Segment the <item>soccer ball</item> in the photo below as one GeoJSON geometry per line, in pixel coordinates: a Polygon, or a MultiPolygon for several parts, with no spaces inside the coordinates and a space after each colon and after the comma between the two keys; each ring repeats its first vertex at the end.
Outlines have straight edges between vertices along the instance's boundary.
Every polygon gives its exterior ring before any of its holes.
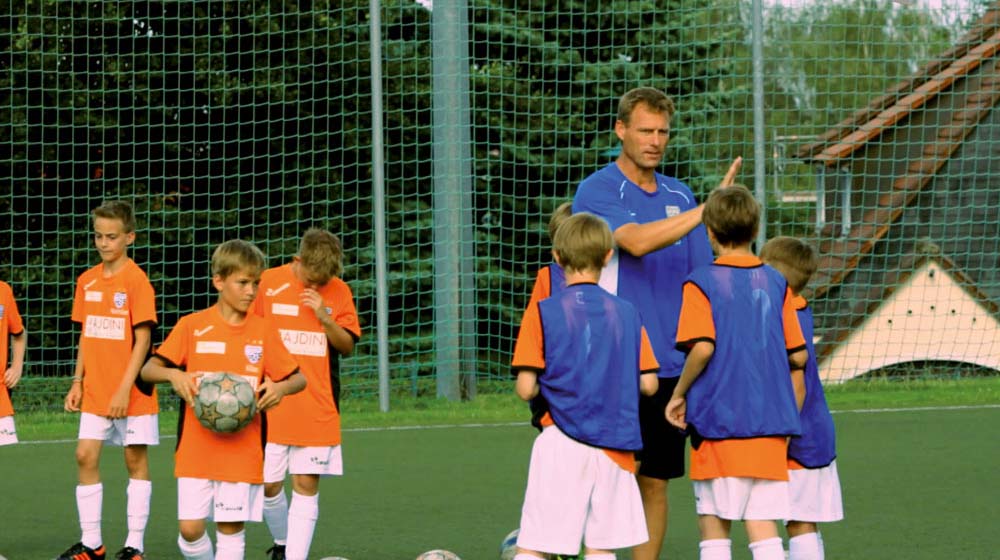
{"type": "Polygon", "coordinates": [[[415,560],[461,560],[456,554],[446,550],[438,549],[425,552],[419,555],[415,560]]]}
{"type": "Polygon", "coordinates": [[[232,373],[220,372],[206,374],[201,377],[198,392],[194,399],[194,414],[202,425],[213,432],[224,433],[235,433],[250,423],[256,413],[256,395],[252,385],[243,377],[232,373]]]}
{"type": "Polygon", "coordinates": [[[517,540],[519,532],[519,529],[515,529],[506,535],[500,545],[500,560],[513,560],[517,552],[517,540]]]}

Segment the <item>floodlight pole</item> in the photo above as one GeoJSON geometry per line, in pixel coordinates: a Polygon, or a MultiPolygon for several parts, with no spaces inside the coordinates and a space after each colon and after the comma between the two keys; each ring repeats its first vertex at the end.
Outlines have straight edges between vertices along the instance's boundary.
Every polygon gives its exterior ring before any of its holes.
{"type": "Polygon", "coordinates": [[[758,252],[762,247],[767,238],[766,145],[766,140],[764,114],[764,74],[762,0],[752,0],[752,74],[753,108],[754,168],[754,174],[755,196],[760,204],[761,212],[756,243],[758,252]]]}

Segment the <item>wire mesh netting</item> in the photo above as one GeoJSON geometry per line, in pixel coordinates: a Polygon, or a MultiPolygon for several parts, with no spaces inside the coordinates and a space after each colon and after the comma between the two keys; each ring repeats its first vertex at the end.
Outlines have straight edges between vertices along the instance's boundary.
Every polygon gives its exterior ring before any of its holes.
{"type": "Polygon", "coordinates": [[[507,380],[513,339],[537,268],[550,261],[547,221],[556,206],[571,198],[579,181],[619,154],[614,128],[618,98],[629,88],[648,84],[666,91],[678,106],[662,171],[687,183],[701,199],[719,182],[733,156],[745,156],[739,181],[756,190],[767,208],[767,234],[805,237],[820,251],[820,268],[810,287],[823,376],[835,380],[871,375],[980,373],[996,369],[1000,261],[996,151],[999,143],[998,7],[990,2],[840,0],[820,3],[772,0],[563,2],[384,0],[374,15],[368,2],[102,2],[30,1],[9,5],[1,22],[4,136],[0,161],[8,194],[0,199],[4,220],[0,275],[12,285],[30,337],[25,382],[14,404],[51,407],[61,398],[73,367],[78,329],[69,320],[75,278],[95,261],[89,212],[106,198],[132,201],[141,226],[131,255],[148,274],[157,293],[162,339],[179,317],[214,302],[207,261],[215,244],[235,236],[256,242],[276,265],[290,260],[305,229],[317,225],[339,234],[346,249],[344,278],[353,289],[365,334],[341,370],[347,395],[373,394],[378,388],[377,352],[387,354],[391,391],[439,394],[442,381],[464,378],[456,390],[471,397],[477,383],[507,380]],[[377,317],[377,261],[384,250],[386,265],[385,317],[377,317]],[[766,157],[754,157],[754,110],[763,115],[766,157]],[[761,58],[753,60],[752,21],[756,5],[763,24],[761,58]],[[762,104],[754,105],[754,67],[763,82],[762,104]],[[373,335],[380,320],[388,331],[384,346],[373,335]],[[384,219],[384,245],[376,244],[378,218],[384,219]],[[372,153],[376,135],[385,150],[372,153]]]}

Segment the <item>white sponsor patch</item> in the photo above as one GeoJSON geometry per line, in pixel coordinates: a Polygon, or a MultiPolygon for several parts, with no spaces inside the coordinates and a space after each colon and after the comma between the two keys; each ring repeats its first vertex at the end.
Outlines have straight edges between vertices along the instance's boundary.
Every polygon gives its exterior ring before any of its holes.
{"type": "Polygon", "coordinates": [[[93,291],[87,290],[89,291],[85,291],[85,301],[90,302],[101,302],[103,299],[103,292],[99,291],[93,291]]]}
{"type": "Polygon", "coordinates": [[[195,353],[200,354],[226,354],[226,343],[222,341],[197,341],[195,353]]]}
{"type": "Polygon", "coordinates": [[[325,333],[319,332],[284,329],[279,329],[282,341],[290,353],[294,355],[321,357],[327,357],[327,338],[325,333]]]}
{"type": "Polygon", "coordinates": [[[87,315],[84,327],[84,336],[88,338],[92,338],[114,340],[125,340],[125,318],[92,315],[87,315]]]}
{"type": "Polygon", "coordinates": [[[278,303],[273,303],[271,308],[272,314],[277,315],[297,317],[299,314],[299,306],[297,305],[278,303]]]}
{"type": "Polygon", "coordinates": [[[665,205],[665,213],[667,217],[673,217],[679,215],[681,212],[679,206],[669,205],[665,205]]]}

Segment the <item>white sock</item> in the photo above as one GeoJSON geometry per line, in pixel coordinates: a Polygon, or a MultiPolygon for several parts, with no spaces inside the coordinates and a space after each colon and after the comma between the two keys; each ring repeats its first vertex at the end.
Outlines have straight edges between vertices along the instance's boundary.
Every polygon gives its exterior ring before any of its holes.
{"type": "Polygon", "coordinates": [[[731,560],[731,539],[710,539],[699,542],[700,553],[699,560],[731,560]]]}
{"type": "Polygon", "coordinates": [[[130,479],[126,490],[127,498],[127,518],[128,534],[125,545],[141,551],[144,550],[144,534],[149,516],[152,486],[151,481],[136,479],[130,479]]]}
{"type": "Polygon", "coordinates": [[[749,546],[753,560],[785,560],[784,551],[782,544],[782,540],[779,536],[774,538],[766,539],[750,543],[749,546]]]}
{"type": "Polygon", "coordinates": [[[806,533],[789,539],[788,543],[789,551],[789,560],[823,560],[824,554],[822,542],[819,533],[806,533]]]}
{"type": "Polygon", "coordinates": [[[178,535],[178,546],[182,554],[186,560],[214,560],[214,554],[211,541],[206,533],[196,541],[190,542],[186,541],[183,536],[178,535]]]}
{"type": "Polygon", "coordinates": [[[616,560],[616,556],[613,552],[609,554],[584,554],[584,560],[616,560]]]}
{"type": "Polygon", "coordinates": [[[103,543],[101,532],[101,518],[103,494],[102,482],[90,485],[77,485],[76,490],[76,499],[81,530],[81,542],[86,546],[93,549],[99,548],[103,543]]]}
{"type": "Polygon", "coordinates": [[[288,521],[287,526],[288,534],[286,550],[286,559],[291,560],[307,560],[319,512],[319,495],[307,496],[299,494],[293,491],[291,503],[288,509],[288,521]]]}
{"type": "Polygon", "coordinates": [[[245,530],[229,535],[221,533],[217,531],[216,534],[217,552],[214,560],[243,560],[245,552],[245,530]]]}
{"type": "Polygon", "coordinates": [[[281,490],[278,494],[272,497],[264,497],[263,516],[275,543],[281,545],[286,544],[288,533],[288,525],[289,505],[284,490],[281,490]]]}
{"type": "Polygon", "coordinates": [[[525,553],[516,554],[512,560],[540,560],[541,557],[525,553]]]}

